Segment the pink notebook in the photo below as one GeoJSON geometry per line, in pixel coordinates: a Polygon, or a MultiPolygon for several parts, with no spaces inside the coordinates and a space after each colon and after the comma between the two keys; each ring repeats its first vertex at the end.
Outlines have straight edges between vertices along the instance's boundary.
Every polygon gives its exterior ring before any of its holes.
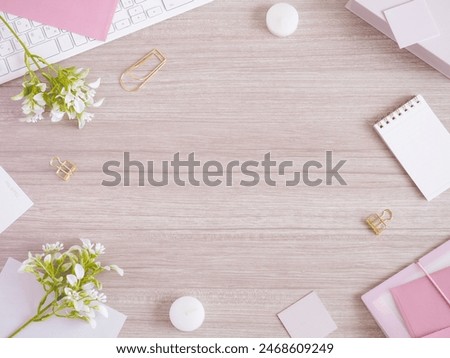
{"type": "Polygon", "coordinates": [[[433,280],[441,291],[443,296],[428,277],[424,277],[391,289],[392,294],[409,332],[412,337],[422,337],[435,334],[450,327],[450,306],[443,295],[450,298],[450,267],[429,275],[433,280]]]}
{"type": "Polygon", "coordinates": [[[0,10],[14,15],[27,18],[48,25],[80,34],[99,40],[105,40],[117,6],[118,0],[0,0],[0,10]]]}
{"type": "MultiPolygon", "coordinates": [[[[421,268],[415,263],[413,263],[377,286],[362,296],[362,299],[376,321],[387,337],[396,338],[407,338],[412,336],[409,331],[400,311],[397,306],[391,291],[394,288],[416,280],[425,277],[425,275],[421,268]]],[[[420,262],[427,272],[434,273],[450,266],[450,241],[448,241],[421,258],[420,262]]],[[[442,337],[443,334],[449,333],[444,331],[430,332],[429,337],[442,337]]]]}

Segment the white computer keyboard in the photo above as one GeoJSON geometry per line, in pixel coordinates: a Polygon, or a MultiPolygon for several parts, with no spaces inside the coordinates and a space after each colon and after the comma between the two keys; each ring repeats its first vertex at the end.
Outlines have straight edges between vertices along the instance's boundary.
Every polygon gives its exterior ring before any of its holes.
{"type": "MultiPolygon", "coordinates": [[[[31,52],[46,58],[51,63],[55,63],[91,49],[167,19],[211,2],[214,0],[120,0],[108,34],[106,42],[102,42],[22,18],[0,12],[6,18],[29,48],[31,52]]],[[[21,76],[26,72],[22,48],[18,42],[4,25],[0,23],[0,84],[4,83],[21,76]]]]}

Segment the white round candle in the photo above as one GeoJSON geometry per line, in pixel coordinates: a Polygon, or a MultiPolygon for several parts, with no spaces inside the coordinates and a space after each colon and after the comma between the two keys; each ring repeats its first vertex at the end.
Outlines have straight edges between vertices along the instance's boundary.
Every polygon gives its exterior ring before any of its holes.
{"type": "Polygon", "coordinates": [[[205,318],[205,312],[204,308],[202,304],[198,299],[189,296],[185,296],[178,299],[171,305],[169,316],[171,321],[175,328],[181,331],[188,332],[194,331],[199,328],[202,324],[205,318]]]}
{"type": "Polygon", "coordinates": [[[273,35],[280,37],[286,37],[294,33],[298,27],[299,19],[299,15],[296,9],[292,5],[285,3],[277,3],[270,8],[267,13],[266,18],[266,23],[269,30],[273,35]]]}

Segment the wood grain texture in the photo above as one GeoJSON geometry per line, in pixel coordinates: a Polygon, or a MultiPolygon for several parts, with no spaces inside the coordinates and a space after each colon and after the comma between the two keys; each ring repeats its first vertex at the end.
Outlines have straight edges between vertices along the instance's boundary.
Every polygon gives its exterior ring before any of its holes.
{"type": "Polygon", "coordinates": [[[339,327],[332,337],[382,337],[382,333],[360,300],[360,296],[389,276],[449,238],[450,191],[428,204],[373,130],[370,124],[418,92],[423,95],[446,126],[450,128],[449,80],[344,9],[345,0],[314,0],[292,1],[302,15],[299,31],[287,39],[274,38],[265,28],[265,13],[273,1],[218,1],[68,60],[64,64],[91,68],[92,76],[104,80],[98,95],[108,98],[93,122],[80,132],[72,122],[28,124],[18,122],[21,107],[9,98],[20,90],[19,79],[0,86],[0,162],[36,204],[0,237],[0,267],[10,256],[20,260],[46,242],[62,241],[68,246],[82,237],[102,242],[108,248],[104,262],[115,262],[127,270],[123,280],[108,274],[104,279],[110,305],[128,315],[121,337],[287,337],[275,314],[311,291],[316,289],[339,327]],[[349,185],[286,187],[278,176],[276,188],[261,184],[250,189],[236,185],[243,176],[235,173],[234,186],[138,187],[135,175],[133,187],[102,187],[102,164],[109,160],[122,160],[123,152],[130,152],[133,159],[161,161],[170,160],[177,151],[185,156],[194,151],[201,161],[261,160],[268,151],[278,160],[292,160],[299,165],[310,159],[323,161],[326,150],[333,150],[335,158],[348,160],[341,173],[349,185]],[[134,95],[123,92],[117,81],[122,71],[152,48],[159,48],[168,58],[168,63],[144,90],[134,95]],[[203,328],[189,335],[175,331],[168,319],[169,304],[181,295],[196,295],[205,305],[207,316],[203,328]],[[376,237],[364,225],[364,217],[386,208],[392,209],[396,218],[384,236],[376,237]],[[47,162],[55,155],[77,162],[79,170],[69,183],[58,181],[47,162]]]}

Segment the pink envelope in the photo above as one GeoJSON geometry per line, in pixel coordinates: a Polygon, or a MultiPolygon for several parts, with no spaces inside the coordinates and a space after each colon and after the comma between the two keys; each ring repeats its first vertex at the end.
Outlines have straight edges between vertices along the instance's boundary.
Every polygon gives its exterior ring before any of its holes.
{"type": "Polygon", "coordinates": [[[117,6],[118,0],[0,0],[0,10],[11,14],[29,19],[48,25],[80,34],[99,40],[105,40],[117,6]]]}
{"type": "MultiPolygon", "coordinates": [[[[423,277],[391,289],[392,294],[409,332],[412,337],[422,337],[431,335],[442,337],[450,332],[446,329],[450,327],[450,306],[444,297],[434,285],[428,277],[423,277]]],[[[445,296],[450,298],[450,266],[430,275],[445,296]]]]}

